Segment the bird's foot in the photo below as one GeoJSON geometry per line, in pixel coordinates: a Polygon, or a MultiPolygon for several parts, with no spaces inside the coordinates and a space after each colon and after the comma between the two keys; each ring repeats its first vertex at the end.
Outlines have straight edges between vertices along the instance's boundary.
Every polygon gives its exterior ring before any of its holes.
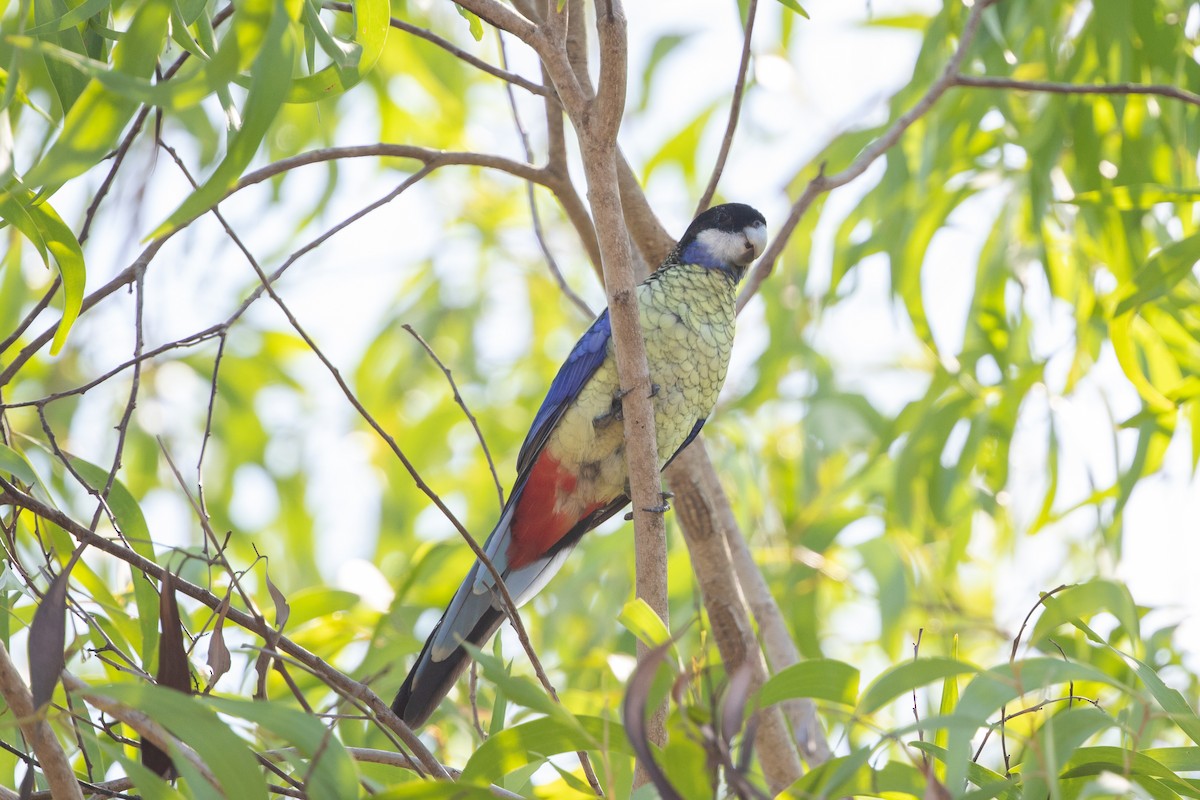
{"type": "Polygon", "coordinates": [[[661,388],[657,383],[651,383],[651,388],[648,397],[653,398],[657,396],[661,388]]]}
{"type": "MultiPolygon", "coordinates": [[[[643,508],[642,510],[649,513],[657,513],[662,514],[672,509],[668,501],[674,498],[674,492],[664,491],[659,494],[662,501],[659,505],[643,508]]],[[[635,514],[631,511],[624,515],[625,521],[631,521],[635,514]]]]}
{"type": "Polygon", "coordinates": [[[599,428],[603,427],[614,421],[623,421],[623,407],[622,403],[623,399],[631,390],[624,390],[618,389],[613,392],[611,405],[609,410],[593,418],[593,428],[599,428]]]}

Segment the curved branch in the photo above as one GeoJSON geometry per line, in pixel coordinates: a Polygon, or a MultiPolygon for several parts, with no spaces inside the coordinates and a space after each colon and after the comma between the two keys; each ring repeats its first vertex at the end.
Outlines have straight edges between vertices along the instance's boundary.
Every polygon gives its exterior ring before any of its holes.
{"type": "MultiPolygon", "coordinates": [[[[744,665],[751,669],[751,686],[756,689],[766,680],[767,671],[735,572],[725,536],[721,535],[722,520],[704,476],[712,468],[701,439],[681,451],[667,471],[668,484],[675,493],[675,508],[701,591],[713,635],[728,675],[744,665]]],[[[802,770],[797,752],[788,735],[781,711],[777,707],[762,711],[762,725],[756,740],[756,751],[772,792],[777,793],[800,777],[802,770]]]]}
{"type": "Polygon", "coordinates": [[[73,770],[48,721],[34,708],[32,694],[13,663],[5,644],[0,640],[0,694],[15,717],[15,721],[36,755],[43,773],[55,797],[60,797],[66,800],[82,800],[83,796],[73,770]]]}
{"type": "Polygon", "coordinates": [[[1018,80],[1004,77],[982,76],[971,76],[960,74],[953,79],[953,84],[957,86],[993,89],[1006,89],[1029,92],[1060,94],[1087,95],[1155,95],[1178,100],[1193,105],[1200,106],[1200,95],[1175,86],[1155,84],[1122,83],[1114,84],[1076,84],[1057,82],[1018,80]]]}
{"type": "MultiPolygon", "coordinates": [[[[459,59],[490,75],[522,88],[533,94],[542,96],[557,102],[552,91],[547,87],[529,80],[520,75],[493,65],[462,49],[451,42],[427,30],[395,17],[390,17],[390,26],[426,41],[444,50],[459,59]]],[[[354,9],[350,2],[325,2],[322,7],[341,12],[352,13],[354,9]]]]}
{"type": "Polygon", "coordinates": [[[432,169],[448,166],[476,166],[492,169],[551,188],[552,177],[545,168],[501,156],[465,151],[447,151],[411,145],[384,143],[335,147],[317,149],[279,160],[243,176],[222,200],[242,189],[302,166],[342,159],[370,157],[393,157],[418,161],[432,169]]]}
{"type": "Polygon", "coordinates": [[[698,215],[710,206],[730,151],[732,141],[740,116],[740,112],[746,86],[746,79],[751,51],[751,44],[757,8],[757,0],[749,0],[744,35],[743,46],[726,128],[715,165],[708,184],[697,205],[694,215],[698,215]]]}
{"type": "MultiPolygon", "coordinates": [[[[557,192],[562,179],[543,168],[499,156],[469,152],[444,151],[408,145],[379,143],[369,145],[323,148],[280,160],[247,174],[223,196],[222,201],[238,191],[301,166],[346,158],[377,157],[395,157],[415,160],[423,163],[426,172],[445,166],[456,165],[485,167],[545,186],[557,192]]],[[[173,230],[150,242],[131,264],[103,286],[84,298],[80,311],[81,315],[118,290],[134,282],[170,238],[187,226],[173,230]]],[[[33,355],[51,341],[60,323],[56,322],[23,348],[0,373],[0,387],[5,386],[33,355]]]]}
{"type": "MultiPolygon", "coordinates": [[[[445,770],[411,729],[367,685],[354,680],[272,628],[265,622],[237,608],[229,607],[225,611],[226,619],[266,640],[273,640],[279,650],[290,656],[340,694],[357,699],[367,706],[380,721],[397,734],[428,772],[437,777],[448,778],[445,770]]],[[[6,501],[23,508],[61,527],[80,543],[88,545],[113,556],[146,575],[161,581],[167,572],[164,568],[119,543],[93,532],[62,511],[27,494],[0,476],[0,488],[6,501]]],[[[172,576],[172,584],[177,591],[216,611],[222,608],[223,600],[207,590],[178,576],[172,576]]]]}
{"type": "Polygon", "coordinates": [[[757,266],[748,277],[738,299],[738,311],[742,309],[773,270],[775,263],[803,215],[818,195],[840,187],[859,177],[881,156],[894,146],[909,127],[926,114],[947,90],[956,84],[961,66],[981,24],[983,13],[998,0],[978,0],[972,9],[959,38],[958,46],[937,78],[922,97],[906,112],[897,119],[887,131],[866,147],[848,167],[835,175],[826,177],[822,172],[808,184],[793,206],[785,222],[762,256],[757,266]]]}
{"type": "Polygon", "coordinates": [[[65,669],[62,675],[64,688],[80,696],[95,708],[127,725],[145,739],[157,746],[166,754],[176,749],[208,783],[220,792],[223,787],[209,767],[193,748],[179,740],[157,721],[142,711],[126,706],[111,698],[95,691],[81,679],[65,669]]]}

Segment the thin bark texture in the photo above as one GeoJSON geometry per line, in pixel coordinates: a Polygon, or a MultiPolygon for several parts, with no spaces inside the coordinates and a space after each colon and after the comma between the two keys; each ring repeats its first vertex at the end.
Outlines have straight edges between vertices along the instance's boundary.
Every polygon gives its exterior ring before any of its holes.
{"type": "Polygon", "coordinates": [[[55,797],[65,800],[82,800],[83,796],[73,770],[53,730],[44,715],[40,715],[34,707],[31,693],[11,659],[10,654],[0,641],[0,693],[15,717],[15,721],[37,757],[39,765],[55,797]]]}
{"type": "MultiPolygon", "coordinates": [[[[641,332],[634,263],[619,190],[616,138],[624,108],[627,70],[626,21],[619,0],[598,3],[596,13],[600,62],[598,91],[582,118],[572,118],[578,135],[588,188],[588,195],[602,255],[618,373],[622,390],[626,457],[634,516],[637,594],[667,623],[668,617],[666,566],[667,558],[665,521],[659,508],[662,503],[650,378],[644,341],[641,332]]],[[[666,703],[653,711],[648,728],[651,740],[660,745],[665,742],[666,703]]],[[[646,648],[639,642],[639,658],[646,648]]]]}
{"type": "MultiPolygon", "coordinates": [[[[678,455],[667,475],[669,485],[675,493],[675,509],[681,523],[711,628],[727,672],[731,674],[745,663],[751,668],[752,688],[761,687],[768,673],[736,576],[718,510],[714,505],[704,478],[706,457],[701,448],[694,443],[678,455]]],[[[792,744],[781,710],[773,707],[760,711],[760,725],[756,741],[756,750],[771,792],[778,793],[801,776],[802,768],[796,749],[792,744]]]]}
{"type": "MultiPolygon", "coordinates": [[[[713,514],[700,521],[715,526],[725,539],[741,591],[758,626],[759,639],[764,650],[770,672],[774,673],[801,660],[783,615],[774,599],[738,525],[729,499],[722,487],[702,438],[688,449],[696,451],[691,464],[700,481],[696,488],[711,504],[713,514]]],[[[818,766],[831,758],[831,751],[816,713],[815,704],[809,699],[793,699],[780,704],[790,726],[801,756],[810,767],[818,766]]]]}

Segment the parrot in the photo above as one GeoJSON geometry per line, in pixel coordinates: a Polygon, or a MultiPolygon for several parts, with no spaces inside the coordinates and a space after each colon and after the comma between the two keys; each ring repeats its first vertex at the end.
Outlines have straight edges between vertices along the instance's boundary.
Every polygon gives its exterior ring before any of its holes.
{"type": "MultiPolygon", "coordinates": [[[[630,502],[621,411],[623,393],[618,379],[610,319],[606,308],[580,338],[554,378],[517,456],[517,480],[483,549],[519,607],[545,586],[583,535],[623,509],[630,502]]],[[[640,321],[647,354],[660,470],[696,437],[714,407],[728,367],[734,336],[737,286],[749,264],[763,252],[767,238],[765,217],[748,204],[730,203],[712,207],[697,216],[658,269],[636,287],[640,321]]],[[[466,668],[471,656],[462,643],[483,646],[507,617],[492,573],[477,558],[423,647],[394,700],[391,709],[414,730],[424,724],[466,668]]]]}

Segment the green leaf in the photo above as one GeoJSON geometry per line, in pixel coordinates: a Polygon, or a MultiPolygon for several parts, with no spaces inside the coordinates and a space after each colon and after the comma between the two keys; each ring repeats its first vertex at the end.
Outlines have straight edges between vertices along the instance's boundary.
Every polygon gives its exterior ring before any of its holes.
{"type": "MultiPolygon", "coordinates": [[[[194,748],[221,785],[224,795],[231,800],[267,798],[268,794],[265,780],[248,743],[240,737],[199,698],[149,684],[114,684],[93,688],[94,693],[109,697],[122,704],[145,713],[165,727],[177,738],[194,748]]],[[[196,788],[196,782],[206,783],[190,766],[189,762],[177,752],[172,752],[173,762],[189,779],[189,784],[196,788]]]]}
{"type": "MultiPolygon", "coordinates": [[[[72,69],[56,62],[47,62],[46,67],[54,91],[58,98],[63,114],[68,114],[86,88],[87,80],[72,69]]],[[[33,29],[39,28],[45,23],[51,23],[56,26],[58,21],[71,12],[64,0],[33,0],[33,29]]],[[[78,54],[85,54],[87,50],[81,32],[73,26],[68,26],[61,30],[52,31],[36,34],[51,43],[78,54]]]]}
{"type": "Polygon", "coordinates": [[[1200,232],[1167,245],[1149,258],[1141,269],[1137,270],[1130,280],[1120,285],[1114,293],[1118,300],[1113,316],[1120,316],[1169,293],[1182,280],[1191,274],[1200,257],[1200,232]]]}
{"type": "Polygon", "coordinates": [[[854,787],[870,783],[871,770],[868,762],[874,749],[870,747],[860,747],[847,756],[835,757],[811,770],[790,786],[781,797],[800,799],[804,798],[834,798],[853,793],[854,787]]]}
{"type": "Polygon", "coordinates": [[[184,800],[184,795],[177,791],[168,783],[135,759],[129,758],[125,753],[123,747],[106,738],[97,737],[87,728],[81,728],[82,735],[94,742],[109,756],[120,763],[138,791],[138,795],[145,800],[184,800]]]}
{"type": "MultiPolygon", "coordinates": [[[[48,153],[27,173],[26,180],[30,185],[56,186],[90,169],[111,151],[137,106],[137,102],[116,92],[93,78],[65,118],[62,131],[48,153]]],[[[113,49],[114,71],[137,78],[147,78],[152,75],[165,39],[171,11],[171,0],[145,0],[135,13],[128,29],[113,49]]]]}
{"type": "Polygon", "coordinates": [[[1107,771],[1125,775],[1147,775],[1162,778],[1176,778],[1175,773],[1146,753],[1113,746],[1092,746],[1078,749],[1068,763],[1062,775],[1064,779],[1086,776],[1097,775],[1107,771]]]}
{"type": "Polygon", "coordinates": [[[767,680],[760,689],[758,701],[764,707],[781,701],[793,698],[809,698],[852,706],[857,702],[860,677],[859,669],[843,662],[829,659],[818,659],[797,663],[782,670],[767,680]]]}
{"type": "Polygon", "coordinates": [[[59,16],[25,29],[23,35],[37,37],[45,34],[59,32],[75,26],[81,24],[110,6],[112,0],[85,0],[82,4],[67,10],[59,16]]]}
{"type": "Polygon", "coordinates": [[[462,773],[463,780],[479,783],[497,782],[512,771],[528,764],[540,763],[550,756],[579,750],[602,751],[611,756],[617,755],[632,756],[633,752],[621,725],[610,720],[589,716],[575,716],[574,725],[566,724],[560,719],[546,717],[508,728],[492,736],[478,748],[470,758],[462,773]]]}
{"type": "MultiPolygon", "coordinates": [[[[157,564],[153,540],[139,504],[132,494],[120,480],[114,480],[108,495],[107,503],[121,529],[124,539],[137,554],[157,564]]],[[[140,655],[145,668],[149,669],[158,650],[158,638],[159,597],[149,578],[137,570],[132,569],[132,580],[142,638],[140,655]]],[[[96,465],[78,458],[71,458],[72,467],[97,491],[102,491],[108,482],[108,471],[96,465]]]]}
{"type": "Polygon", "coordinates": [[[354,762],[333,732],[312,715],[278,704],[210,696],[203,701],[218,712],[254,722],[297,749],[308,763],[305,782],[307,793],[312,797],[347,798],[358,796],[358,775],[354,762]]]}
{"type": "Polygon", "coordinates": [[[1131,663],[1136,673],[1149,690],[1154,698],[1175,724],[1196,744],[1200,744],[1200,717],[1187,700],[1179,691],[1168,686],[1151,666],[1132,656],[1122,653],[1106,643],[1099,642],[1113,653],[1131,663]]]}
{"type": "Polygon", "coordinates": [[[644,644],[651,648],[667,643],[672,639],[671,634],[661,619],[643,598],[635,598],[624,605],[618,617],[618,621],[644,644]]]}
{"type": "MultiPolygon", "coordinates": [[[[945,717],[953,714],[958,703],[959,691],[957,675],[949,675],[944,677],[938,715],[945,717]]],[[[948,744],[950,732],[948,728],[941,728],[936,733],[935,743],[943,747],[948,744]]],[[[953,639],[950,657],[958,661],[959,637],[956,633],[953,639]]]]}
{"type": "Polygon", "coordinates": [[[485,676],[504,692],[506,698],[532,710],[544,713],[559,720],[562,724],[571,725],[573,718],[560,704],[554,701],[540,684],[526,676],[513,675],[501,659],[486,653],[469,644],[463,644],[479,664],[485,676]]]}
{"type": "Polygon", "coordinates": [[[388,0],[362,0],[353,4],[355,27],[355,42],[360,51],[354,63],[343,66],[332,64],[312,75],[297,79],[292,84],[287,98],[289,102],[311,102],[337,96],[358,83],[375,67],[382,53],[390,27],[390,8],[388,0]]]}
{"type": "Polygon", "coordinates": [[[0,474],[10,475],[25,484],[30,486],[37,485],[39,481],[32,467],[22,454],[0,442],[0,474]]]}
{"type": "Polygon", "coordinates": [[[443,781],[427,779],[423,781],[415,781],[399,785],[371,795],[372,800],[495,800],[496,796],[491,789],[484,786],[467,784],[461,781],[443,781]]]}
{"type": "Polygon", "coordinates": [[[809,15],[801,5],[795,0],[777,0],[781,5],[806,19],[810,19],[809,15]]]}
{"type": "MultiPolygon", "coordinates": [[[[971,761],[967,764],[966,774],[969,780],[981,789],[964,796],[976,800],[983,800],[994,797],[1000,797],[1016,799],[1022,796],[1017,778],[1006,778],[1002,775],[971,761]]],[[[946,764],[950,752],[945,748],[927,741],[914,741],[907,744],[922,752],[931,754],[940,761],[946,764]]]]}
{"type": "Polygon", "coordinates": [[[978,673],[979,668],[956,659],[941,657],[929,657],[904,662],[885,671],[874,680],[863,693],[858,705],[860,711],[864,713],[872,713],[898,697],[937,680],[942,680],[958,675],[978,673]]]}
{"type": "Polygon", "coordinates": [[[1193,203],[1200,197],[1200,189],[1192,189],[1181,187],[1167,187],[1156,184],[1129,184],[1076,193],[1071,199],[1062,202],[1080,205],[1092,205],[1120,210],[1145,210],[1162,203],[1193,203]]]}
{"type": "Polygon", "coordinates": [[[462,17],[468,21],[471,35],[477,42],[482,40],[483,34],[483,29],[481,20],[476,14],[468,10],[461,5],[455,4],[455,8],[462,17]]]}
{"type": "Polygon", "coordinates": [[[210,177],[183,202],[148,238],[160,237],[186,224],[218,203],[236,183],[256,153],[285,98],[290,84],[296,46],[292,20],[282,0],[275,0],[262,46],[253,66],[251,83],[244,103],[242,125],[231,138],[225,157],[210,177]]]}
{"type": "Polygon", "coordinates": [[[345,42],[335,37],[326,27],[314,0],[305,0],[303,7],[304,22],[307,29],[312,35],[315,41],[333,62],[339,71],[357,66],[362,53],[362,46],[351,42],[345,42]]]}
{"type": "Polygon", "coordinates": [[[0,192],[0,217],[8,221],[32,242],[48,268],[52,257],[61,276],[63,292],[63,314],[55,333],[50,352],[56,356],[60,351],[71,328],[81,309],[86,279],[86,271],[82,251],[74,234],[53,208],[47,202],[35,203],[31,192],[14,186],[10,191],[0,192]]]}
{"type": "Polygon", "coordinates": [[[1078,619],[1086,619],[1096,614],[1107,611],[1113,614],[1124,629],[1126,634],[1135,645],[1140,643],[1139,620],[1137,609],[1127,587],[1113,580],[1099,579],[1073,586],[1057,594],[1046,597],[1043,603],[1045,609],[1035,625],[1030,637],[1031,642],[1040,642],[1053,632],[1060,625],[1078,619]]]}

